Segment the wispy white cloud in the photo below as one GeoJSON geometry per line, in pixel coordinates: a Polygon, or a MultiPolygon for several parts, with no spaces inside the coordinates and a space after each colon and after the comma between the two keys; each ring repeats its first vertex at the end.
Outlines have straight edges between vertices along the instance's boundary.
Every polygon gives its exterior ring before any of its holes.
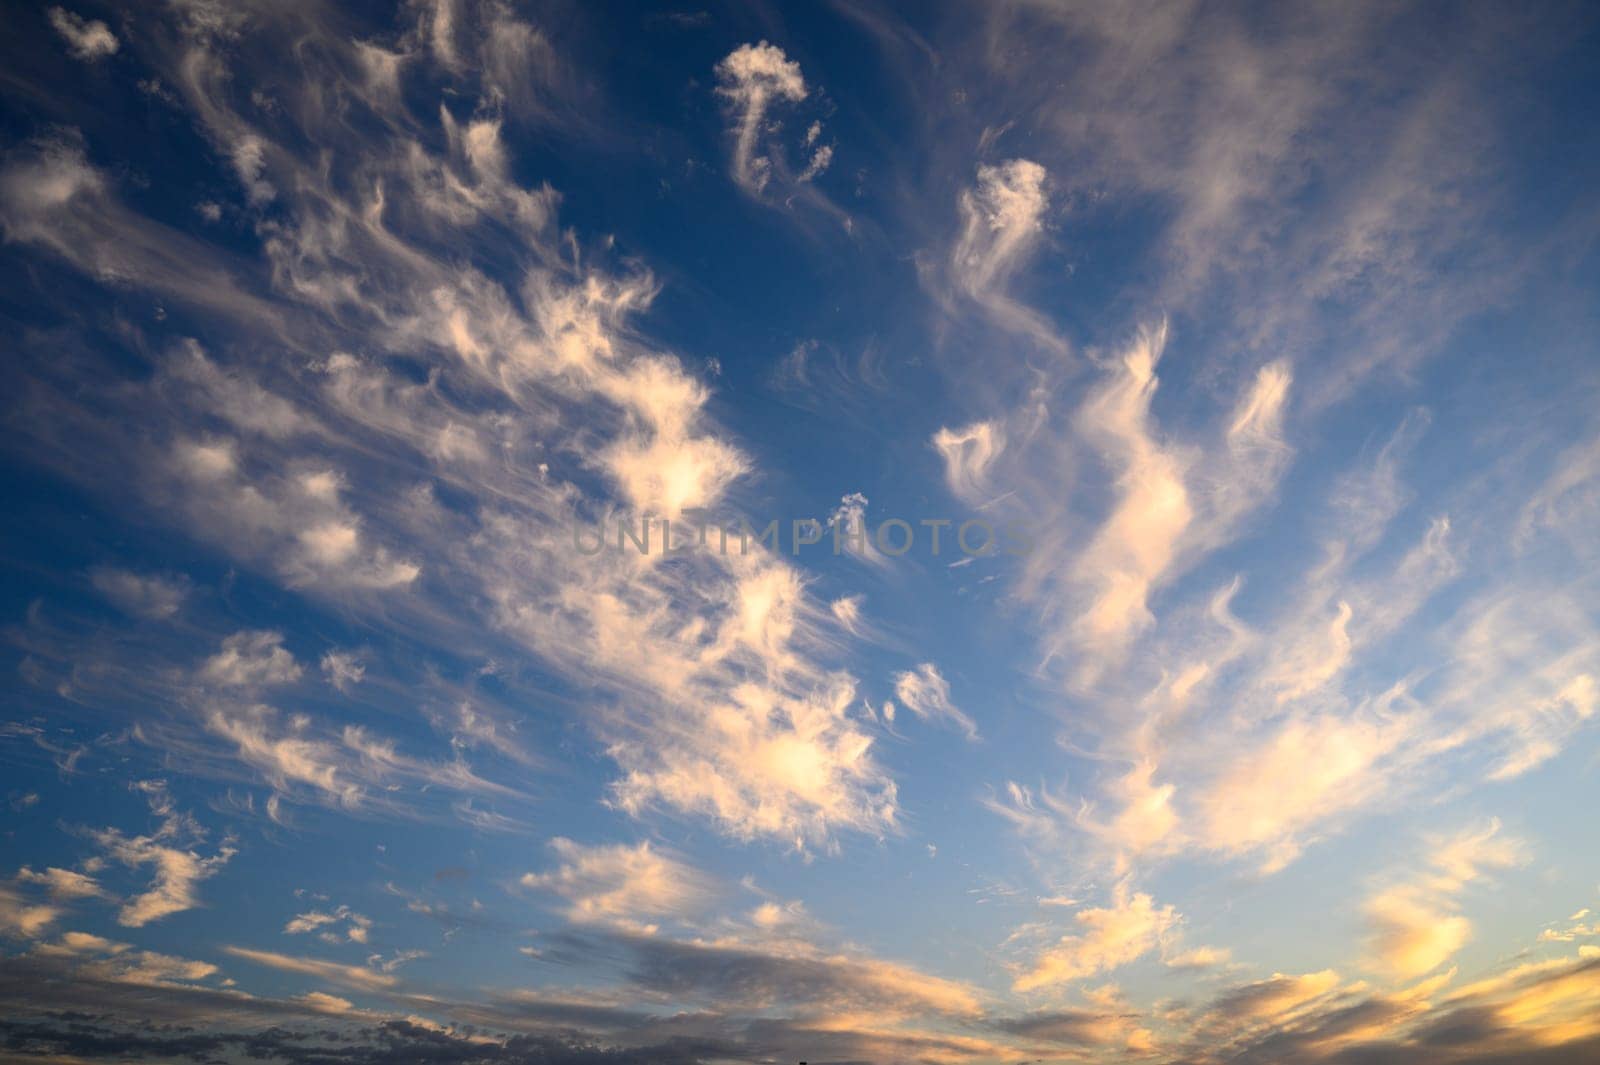
{"type": "MultiPolygon", "coordinates": [[[[348,810],[368,810],[398,816],[416,816],[404,791],[424,792],[434,789],[459,796],[509,800],[521,794],[511,787],[485,779],[459,758],[428,760],[403,753],[392,740],[353,724],[331,729],[320,727],[305,715],[285,715],[267,704],[211,703],[204,716],[206,731],[227,743],[233,756],[262,775],[281,795],[295,800],[321,803],[348,810]]],[[[197,747],[186,752],[202,758],[207,752],[197,747]]]]}
{"type": "Polygon", "coordinates": [[[1147,893],[1133,891],[1125,881],[1117,885],[1110,907],[1085,907],[1073,915],[1080,932],[1062,937],[1057,942],[1039,951],[1016,975],[1012,987],[1019,992],[1033,991],[1090,977],[1120,967],[1156,949],[1175,930],[1180,918],[1172,906],[1158,906],[1147,893]]]}
{"type": "Polygon", "coordinates": [[[781,48],[763,41],[739,46],[717,65],[718,92],[727,99],[734,112],[732,174],[736,182],[749,193],[760,195],[774,176],[774,160],[764,144],[768,112],[775,104],[800,102],[806,98],[808,90],[798,64],[788,58],[781,48]]]}
{"type": "Polygon", "coordinates": [[[346,651],[328,651],[322,657],[321,668],[326,681],[340,692],[347,693],[365,678],[366,665],[358,653],[346,651]]]}
{"type": "Polygon", "coordinates": [[[317,932],[319,938],[332,943],[345,942],[366,943],[373,923],[371,919],[343,905],[331,911],[312,910],[296,916],[284,925],[283,933],[291,935],[317,932]],[[332,926],[344,926],[336,929],[332,926]]]}
{"type": "Polygon", "coordinates": [[[645,842],[632,846],[619,844],[586,846],[558,837],[549,844],[562,864],[549,872],[524,874],[519,881],[524,887],[554,893],[568,901],[567,917],[577,923],[600,923],[653,932],[657,920],[686,918],[703,909],[713,896],[713,882],[684,861],[645,842]]]}
{"type": "Polygon", "coordinates": [[[219,652],[207,659],[199,668],[198,677],[202,682],[224,688],[253,688],[291,684],[299,679],[303,671],[290,652],[282,646],[283,633],[267,631],[245,631],[226,637],[219,652]]]}
{"type": "Polygon", "coordinates": [[[152,811],[162,823],[149,835],[129,836],[112,827],[88,833],[100,847],[108,858],[132,869],[152,868],[153,878],[146,890],[127,899],[118,913],[118,922],[127,927],[142,927],[163,918],[199,906],[199,884],[219,873],[237,851],[232,841],[223,841],[212,855],[204,856],[196,849],[206,836],[192,817],[178,811],[162,782],[146,782],[138,787],[149,801],[152,811]]]}
{"type": "MultiPolygon", "coordinates": [[[[404,385],[383,370],[344,355],[327,360],[325,404],[316,413],[260,419],[272,396],[234,402],[250,375],[235,371],[230,388],[175,389],[172,397],[229,420],[238,437],[176,438],[148,467],[168,474],[152,490],[205,538],[305,591],[356,597],[417,588],[423,567],[384,542],[426,543],[443,564],[479,583],[490,601],[490,627],[552,665],[602,676],[645,699],[606,736],[626,773],[616,792],[623,807],[640,812],[657,800],[712,815],[739,834],[772,833],[797,841],[820,841],[837,828],[880,828],[893,818],[886,777],[866,753],[871,740],[851,717],[850,680],[842,674],[819,686],[820,668],[794,644],[813,645],[817,618],[789,567],[759,549],[746,558],[705,560],[710,569],[697,575],[608,552],[581,575],[523,535],[530,525],[558,537],[590,506],[570,480],[490,466],[484,443],[536,453],[536,425],[564,407],[624,411],[610,440],[587,440],[578,467],[605,471],[623,502],[664,514],[714,504],[746,462],[703,418],[708,393],[676,360],[645,352],[621,329],[621,318],[649,302],[654,286],[647,276],[611,278],[596,273],[577,283],[541,272],[530,281],[528,317],[513,311],[500,289],[476,273],[463,275],[372,230],[372,253],[387,258],[417,296],[362,306],[383,316],[393,341],[448,353],[467,388],[487,388],[522,405],[526,422],[456,406],[437,388],[404,385]],[[366,465],[362,516],[343,500],[353,483],[326,462],[300,459],[296,434],[329,432],[330,421],[343,433],[398,442],[480,501],[476,511],[446,511],[426,492],[373,493],[376,470],[366,465]],[[750,716],[752,730],[703,729],[696,718],[732,707],[750,716]],[[673,625],[673,604],[704,616],[699,628],[673,625]],[[771,686],[759,694],[748,685],[750,663],[771,686]],[[292,472],[263,474],[255,453],[292,472]]],[[[489,122],[458,137],[479,191],[465,206],[507,217],[543,241],[549,236],[497,164],[499,127],[489,122]]],[[[275,243],[291,292],[317,302],[346,300],[342,267],[275,243]]],[[[243,742],[239,712],[207,712],[210,727],[243,742]]],[[[296,233],[313,244],[325,238],[310,214],[296,233]]],[[[453,604],[416,604],[435,623],[453,604]]],[[[277,184],[330,197],[300,177],[277,184]]],[[[267,752],[265,733],[241,748],[267,752]]],[[[187,350],[180,365],[200,366],[187,350]]]]}
{"type": "Polygon", "coordinates": [[[948,683],[933,663],[922,663],[913,670],[900,672],[895,677],[895,695],[901,705],[925,720],[941,720],[950,722],[970,740],[978,739],[978,729],[973,720],[952,703],[948,683]]]}
{"type": "Polygon", "coordinates": [[[1198,800],[1201,837],[1208,846],[1233,855],[1260,854],[1264,871],[1275,871],[1292,862],[1320,825],[1374,800],[1385,791],[1388,779],[1384,761],[1403,743],[1412,725],[1404,720],[1387,720],[1380,714],[1347,720],[1328,718],[1291,721],[1269,732],[1251,751],[1249,758],[1236,760],[1206,788],[1198,800]]]}
{"type": "Polygon", "coordinates": [[[982,309],[992,321],[1006,329],[1028,337],[1058,355],[1066,353],[1067,344],[1042,316],[1011,295],[1007,284],[1027,262],[1045,232],[1050,193],[1049,174],[1043,166],[1029,159],[1014,159],[998,165],[979,165],[974,186],[961,193],[958,204],[961,227],[950,254],[948,272],[952,289],[982,309]]]}
{"type": "Polygon", "coordinates": [[[1420,863],[1423,868],[1376,892],[1363,905],[1370,931],[1369,948],[1376,963],[1396,977],[1410,980],[1435,970],[1461,949],[1471,936],[1472,924],[1460,911],[1460,896],[1469,883],[1494,870],[1509,868],[1525,860],[1525,846],[1501,834],[1498,820],[1487,825],[1434,841],[1420,863]]]}
{"type": "Polygon", "coordinates": [[[52,866],[38,871],[24,865],[19,871],[16,878],[20,882],[42,886],[54,899],[61,900],[103,897],[106,893],[103,887],[88,873],[52,866]]]}
{"type": "Polygon", "coordinates": [[[979,166],[975,187],[963,193],[960,202],[962,229],[950,257],[957,282],[970,295],[979,298],[1003,288],[1004,283],[1024,264],[1026,255],[1044,231],[1044,215],[1048,206],[1047,175],[1045,168],[1030,160],[1016,158],[998,166],[979,166]]]}
{"type": "Polygon", "coordinates": [[[42,138],[13,154],[0,169],[0,228],[6,240],[44,248],[101,281],[113,284],[136,284],[279,335],[283,322],[266,301],[243,292],[234,274],[235,265],[209,245],[129,210],[115,195],[113,183],[88,161],[81,135],[69,130],[42,138]]]}
{"type": "Polygon", "coordinates": [[[1184,476],[1187,459],[1182,452],[1165,446],[1153,436],[1149,423],[1150,403],[1156,387],[1155,369],[1166,342],[1166,327],[1143,333],[1121,357],[1121,366],[1087,402],[1079,416],[1085,432],[1115,473],[1118,495],[1114,509],[1077,562],[1076,578],[1092,587],[1089,607],[1074,627],[1073,637],[1098,655],[1116,655],[1127,642],[1151,623],[1148,601],[1154,584],[1172,567],[1181,540],[1196,517],[1184,476]]]}
{"type": "MultiPolygon", "coordinates": [[[[1509,1055],[1595,1034],[1593,973],[1523,962],[1455,993],[1444,975],[1384,992],[1349,982],[1318,960],[1150,1007],[1087,985],[1148,961],[1158,978],[1220,980],[1233,961],[1226,946],[1187,947],[1180,932],[1190,878],[1276,869],[1373,811],[1435,797],[1445,776],[1514,789],[1569,752],[1596,712],[1591,445],[1485,507],[1428,437],[1461,415],[1380,422],[1448,389],[1328,406],[1403,368],[1516,273],[1481,239],[1482,187],[1473,182],[1485,137],[1449,45],[1407,57],[1439,78],[1420,101],[1410,84],[1363,61],[1400,15],[1332,7],[1277,20],[1186,4],[1151,11],[1025,2],[949,20],[977,33],[929,41],[875,8],[843,14],[930,80],[888,162],[868,102],[842,99],[837,146],[819,120],[834,104],[790,56],[765,42],[737,49],[714,68],[730,123],[730,172],[744,194],[770,205],[852,180],[877,212],[853,252],[915,257],[939,308],[929,345],[898,331],[830,374],[826,346],[805,342],[781,371],[810,408],[880,414],[869,428],[995,522],[1036,517],[1040,539],[999,600],[1040,635],[959,699],[931,659],[952,670],[972,649],[895,648],[907,664],[881,717],[905,712],[975,737],[994,679],[1012,664],[1061,711],[1005,723],[1004,777],[1043,772],[1049,788],[1011,784],[989,801],[1026,842],[1045,884],[997,891],[986,904],[1045,896],[1058,923],[1027,928],[1008,945],[1016,991],[1053,1000],[1020,1017],[963,979],[827,945],[819,899],[770,898],[707,915],[718,892],[665,844],[589,846],[557,839],[549,864],[522,878],[572,924],[535,946],[542,975],[577,957],[608,978],[604,987],[453,1003],[430,994],[389,1018],[312,989],[292,1001],[245,996],[210,965],[71,933],[46,941],[71,901],[103,892],[113,862],[155,878],[122,906],[124,924],[146,926],[218,894],[233,842],[213,846],[170,805],[156,829],[90,835],[107,866],[79,873],[35,860],[0,894],[0,925],[31,943],[4,992],[34,981],[77,1011],[131,980],[187,1030],[270,1032],[276,1017],[381,1028],[393,1054],[425,1031],[437,1050],[519,1053],[558,1024],[591,1045],[652,1057],[634,1045],[703,1045],[729,1056],[952,1062],[1070,1057],[1297,1062],[1358,1054],[1464,1057],[1463,1025],[1509,1055]]],[[[895,839],[902,795],[926,794],[917,745],[879,744],[883,720],[861,699],[853,641],[888,643],[857,596],[758,546],[748,556],[666,558],[563,550],[576,522],[645,512],[732,515],[784,482],[756,466],[771,441],[736,439],[717,418],[748,379],[645,336],[682,264],[656,273],[589,224],[592,196],[569,217],[527,146],[543,144],[576,86],[602,116],[614,105],[603,66],[499,0],[431,0],[356,41],[318,7],[191,3],[116,22],[149,71],[140,104],[192,121],[216,171],[179,199],[171,224],[153,221],[137,161],[111,160],[91,123],[17,146],[0,162],[0,217],[8,250],[42,270],[73,269],[120,292],[114,315],[64,315],[61,329],[20,338],[17,449],[108,508],[230,572],[196,595],[186,581],[121,559],[89,574],[95,591],[134,619],[95,615],[97,653],[51,657],[30,628],[22,672],[65,721],[6,727],[45,774],[158,755],[197,781],[224,781],[213,806],[278,839],[295,801],[326,807],[307,832],[344,817],[455,818],[473,833],[520,827],[548,738],[604,756],[603,780],[582,780],[629,823],[679,816],[736,841],[814,853],[880,839],[920,867],[935,846],[895,839]],[[290,596],[269,621],[242,617],[274,585],[290,596]],[[117,729],[77,727],[115,707],[117,729]]],[[[1441,972],[1466,940],[1468,887],[1504,865],[1498,834],[1376,884],[1367,911],[1372,963],[1402,981],[1441,972]]],[[[385,947],[363,967],[234,947],[230,956],[312,982],[396,994],[410,951],[385,947]]],[[[304,905],[287,934],[331,937],[348,951],[369,919],[329,900],[304,905]]],[[[401,920],[479,918],[482,901],[415,899],[401,920]]],[[[879,270],[859,298],[892,295],[899,271],[879,270]]],[[[939,838],[938,866],[960,868],[964,840],[939,838]]],[[[838,519],[865,515],[865,493],[843,500],[838,519]]]]}
{"type": "Polygon", "coordinates": [[[48,10],[48,17],[51,25],[67,44],[69,50],[74,57],[87,62],[92,62],[114,54],[119,50],[120,42],[105,22],[85,18],[59,7],[53,7],[48,10]]]}
{"type": "Polygon", "coordinates": [[[158,461],[167,476],[166,490],[175,491],[189,519],[204,533],[244,555],[265,559],[293,586],[317,583],[360,590],[380,591],[402,588],[417,580],[421,567],[382,544],[374,544],[363,531],[361,519],[343,502],[344,478],[340,471],[310,464],[287,474],[253,472],[237,440],[223,437],[178,439],[158,461]]]}
{"type": "Polygon", "coordinates": [[[7,935],[31,940],[36,938],[62,915],[61,907],[29,901],[26,897],[7,886],[0,885],[0,930],[7,935]]]}
{"type": "Polygon", "coordinates": [[[842,497],[840,504],[822,525],[824,539],[836,554],[842,554],[881,569],[891,564],[892,556],[879,549],[874,527],[869,524],[867,517],[868,498],[859,491],[842,497]]]}
{"type": "Polygon", "coordinates": [[[386,958],[381,954],[370,955],[367,959],[367,966],[385,973],[392,973],[409,963],[429,956],[428,952],[420,950],[413,949],[396,951],[390,957],[386,958]]]}
{"type": "MultiPolygon", "coordinates": [[[[274,332],[307,349],[305,374],[289,378],[282,365],[182,345],[163,362],[145,438],[122,438],[63,392],[38,405],[59,415],[31,427],[69,473],[137,500],[209,545],[313,598],[410,626],[450,647],[481,640],[602,687],[591,722],[623,771],[612,795],[621,808],[641,815],[657,803],[709,817],[737,836],[770,835],[808,847],[846,830],[881,831],[894,823],[893,785],[872,755],[871,718],[859,712],[852,678],[822,661],[838,638],[790,565],[759,548],[742,558],[697,560],[698,571],[608,552],[583,566],[547,548],[576,523],[618,505],[667,516],[720,505],[751,463],[706,414],[711,392],[678,358],[649,348],[630,321],[653,301],[659,285],[642,268],[574,257],[555,221],[555,191],[517,184],[497,113],[405,116],[402,101],[369,80],[339,84],[394,124],[399,138],[354,141],[314,93],[274,113],[298,128],[292,137],[226,92],[229,42],[241,27],[186,15],[172,86],[222,156],[259,143],[251,178],[272,185],[275,218],[261,264],[225,263],[132,215],[75,142],[55,141],[10,160],[0,180],[0,215],[10,239],[42,246],[103,277],[114,259],[119,280],[216,296],[206,306],[243,325],[270,313],[274,332]],[[462,264],[459,248],[478,239],[503,243],[523,273],[510,287],[462,264]],[[438,365],[437,377],[420,383],[371,358],[347,354],[357,337],[438,365]],[[125,479],[78,457],[66,435],[80,429],[106,453],[140,456],[125,479]],[[301,155],[302,146],[332,137],[342,144],[338,176],[301,155]],[[181,282],[169,256],[215,268],[207,284],[181,282]],[[251,309],[217,278],[261,284],[251,309]],[[92,232],[79,225],[89,208],[100,213],[92,232]]],[[[349,784],[413,770],[363,754],[367,777],[335,767],[345,741],[262,709],[206,705],[198,720],[272,780],[344,803],[349,784]]],[[[438,6],[419,12],[419,37],[399,45],[412,58],[427,50],[462,78],[492,11],[438,6]]],[[[739,102],[789,101],[797,90],[784,63],[754,48],[728,70],[739,102]]],[[[204,741],[152,723],[142,733],[193,754],[204,741]]],[[[291,33],[303,16],[286,12],[253,26],[253,34],[291,33]]],[[[349,70],[368,70],[375,57],[350,43],[349,70]]]]}
{"type": "Polygon", "coordinates": [[[1033,395],[1004,418],[975,423],[962,430],[942,429],[935,437],[951,491],[969,502],[993,502],[997,517],[1030,523],[1036,542],[1026,561],[1025,594],[1036,603],[1045,622],[1041,651],[1074,683],[1091,686],[1157,624],[1151,601],[1162,589],[1237,535],[1245,518],[1269,501],[1292,456],[1282,427],[1293,376],[1281,361],[1261,366],[1229,411],[1218,413],[1215,427],[1186,439],[1163,432],[1151,412],[1159,381],[1156,371],[1168,342],[1166,325],[1140,331],[1124,350],[1103,364],[1101,380],[1083,396],[1070,420],[1056,428],[1041,398],[1033,395]],[[1057,487],[1086,453],[1098,459],[1108,478],[1109,504],[1097,515],[1057,487]]]}
{"type": "Polygon", "coordinates": [[[989,491],[987,478],[1005,444],[1004,428],[997,422],[981,421],[956,429],[945,427],[937,431],[931,442],[944,461],[946,481],[952,493],[968,502],[984,502],[989,491]]]}
{"type": "Polygon", "coordinates": [[[144,574],[108,567],[101,567],[92,571],[90,577],[94,588],[120,609],[133,615],[154,620],[171,618],[178,613],[190,591],[187,578],[153,574],[144,574]]]}
{"type": "Polygon", "coordinates": [[[1220,948],[1208,946],[1199,946],[1171,954],[1163,959],[1164,964],[1170,968],[1183,970],[1190,969],[1196,970],[1209,969],[1228,964],[1233,954],[1228,948],[1220,948]]]}
{"type": "Polygon", "coordinates": [[[369,992],[384,991],[395,987],[400,981],[391,974],[360,966],[354,966],[318,959],[228,945],[220,948],[226,954],[252,963],[281,971],[310,977],[330,983],[369,992]]]}

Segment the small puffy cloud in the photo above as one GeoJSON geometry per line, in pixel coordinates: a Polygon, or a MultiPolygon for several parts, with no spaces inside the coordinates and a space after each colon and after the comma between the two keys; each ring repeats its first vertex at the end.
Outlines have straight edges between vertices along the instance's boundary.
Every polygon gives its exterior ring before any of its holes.
{"type": "Polygon", "coordinates": [[[330,912],[312,910],[294,917],[284,926],[283,933],[291,935],[319,932],[319,937],[328,942],[347,942],[366,943],[372,923],[371,919],[353,911],[347,906],[342,905],[330,912]]]}
{"type": "Polygon", "coordinates": [[[842,597],[829,603],[830,612],[837,622],[848,632],[853,634],[858,632],[861,621],[861,605],[863,597],[859,595],[842,597]]]}
{"type": "Polygon", "coordinates": [[[429,956],[427,951],[413,949],[396,951],[390,957],[386,958],[380,953],[370,954],[366,960],[367,966],[385,973],[392,973],[410,962],[429,956]]]}
{"type": "Polygon", "coordinates": [[[631,846],[621,844],[586,846],[558,837],[549,844],[562,861],[555,870],[525,874],[521,879],[522,886],[554,893],[568,901],[567,916],[575,922],[611,924],[627,927],[653,929],[648,919],[682,917],[702,907],[714,891],[706,876],[674,857],[653,848],[647,841],[631,846]]]}
{"type": "Polygon", "coordinates": [[[26,939],[34,939],[61,915],[59,907],[31,902],[10,888],[0,884],[0,934],[26,939]]]}
{"type": "Polygon", "coordinates": [[[958,285],[974,298],[984,299],[1026,261],[1026,256],[1044,230],[1043,219],[1049,200],[1046,169],[1031,160],[1014,159],[997,166],[985,165],[978,167],[976,187],[961,194],[962,231],[952,254],[952,268],[958,285]]]}
{"type": "Polygon", "coordinates": [[[89,577],[95,589],[116,607],[126,613],[151,620],[159,620],[169,618],[177,614],[190,590],[188,579],[155,574],[140,574],[116,568],[104,567],[93,570],[89,577]]]}
{"type": "Polygon", "coordinates": [[[810,181],[826,171],[832,160],[834,150],[832,145],[824,145],[818,147],[814,150],[810,160],[797,179],[802,182],[810,181]]]}
{"type": "Polygon", "coordinates": [[[1111,906],[1082,909],[1073,916],[1082,931],[1065,937],[1036,955],[1030,967],[1014,978],[1013,988],[1022,993],[1089,977],[1133,961],[1159,946],[1179,922],[1179,915],[1171,905],[1157,907],[1149,894],[1130,892],[1126,882],[1118,885],[1111,906]]]}
{"type": "Polygon", "coordinates": [[[54,899],[86,898],[103,896],[105,892],[93,877],[83,873],[57,867],[50,867],[37,872],[25,865],[17,874],[17,881],[43,886],[54,899]]]}
{"type": "Polygon", "coordinates": [[[808,918],[803,902],[791,901],[785,903],[769,900],[760,904],[750,913],[749,918],[751,924],[762,931],[771,932],[792,927],[806,922],[808,918]]]}
{"type": "Polygon", "coordinates": [[[709,397],[709,390],[673,359],[647,358],[606,379],[605,390],[608,397],[633,412],[630,429],[607,449],[603,462],[637,513],[675,518],[684,512],[713,506],[732,482],[749,470],[748,461],[736,448],[701,430],[702,411],[709,397]]]}
{"type": "MultiPolygon", "coordinates": [[[[231,552],[267,560],[291,586],[376,592],[400,589],[412,584],[421,574],[421,566],[371,539],[362,518],[345,503],[346,480],[341,472],[322,466],[301,467],[286,473],[251,463],[252,452],[239,440],[225,436],[177,440],[151,461],[195,533],[226,546],[231,552]]],[[[291,432],[300,422],[298,414],[255,389],[234,387],[213,388],[212,374],[193,359],[185,371],[210,397],[209,405],[237,419],[240,427],[269,435],[291,432]]]]}
{"type": "Polygon", "coordinates": [[[313,991],[297,997],[297,1000],[318,1012],[337,1015],[350,1011],[353,1007],[353,1003],[346,999],[318,991],[313,991]]]}
{"type": "Polygon", "coordinates": [[[119,48],[119,41],[104,21],[90,20],[59,7],[51,7],[48,12],[49,23],[66,42],[70,53],[76,58],[87,62],[91,62],[116,53],[119,48]]]}
{"type": "Polygon", "coordinates": [[[105,179],[87,160],[81,136],[65,135],[37,142],[31,152],[14,156],[0,172],[0,218],[8,239],[49,244],[59,236],[51,223],[52,217],[63,210],[77,207],[85,200],[100,196],[105,190],[105,179]]]}
{"type": "MultiPolygon", "coordinates": [[[[735,114],[735,145],[732,167],[734,180],[750,194],[759,194],[765,189],[773,174],[773,160],[761,151],[767,111],[776,102],[798,102],[804,100],[808,91],[798,64],[790,60],[780,48],[763,41],[739,46],[716,66],[718,93],[730,102],[735,114]]],[[[831,159],[831,149],[817,149],[812,158],[815,174],[808,170],[807,177],[820,173],[831,159]]]]}
{"type": "Polygon", "coordinates": [[[978,739],[978,731],[974,722],[951,701],[948,683],[933,663],[922,663],[913,670],[897,674],[895,680],[895,692],[900,704],[909,709],[925,720],[940,720],[952,723],[970,740],[978,739]]]}
{"type": "Polygon", "coordinates": [[[1581,938],[1600,937],[1600,921],[1585,921],[1591,914],[1590,908],[1582,908],[1571,915],[1567,920],[1564,927],[1553,925],[1542,930],[1538,938],[1539,942],[1572,942],[1581,938]]]}
{"type": "Polygon", "coordinates": [[[1207,946],[1200,946],[1173,954],[1163,959],[1166,966],[1176,969],[1207,969],[1227,964],[1232,956],[1230,949],[1207,946]]]}
{"type": "Polygon", "coordinates": [[[330,651],[325,653],[321,661],[321,668],[326,681],[339,692],[346,693],[365,678],[366,665],[359,655],[353,652],[330,651]]]}
{"type": "Polygon", "coordinates": [[[303,671],[290,652],[282,646],[283,633],[269,631],[241,631],[224,639],[221,650],[205,661],[198,676],[207,683],[223,687],[260,687],[293,683],[300,678],[303,671]]]}
{"type": "Polygon", "coordinates": [[[82,932],[72,931],[63,934],[58,944],[60,948],[75,953],[91,953],[116,954],[128,949],[128,945],[109,940],[102,937],[82,932]]]}
{"type": "Polygon", "coordinates": [[[932,437],[932,444],[944,461],[946,481],[952,493],[969,502],[982,502],[988,490],[987,481],[990,470],[1005,445],[1004,429],[997,421],[979,421],[958,429],[942,428],[932,437]]]}
{"type": "Polygon", "coordinates": [[[870,500],[862,493],[856,492],[843,496],[839,505],[824,523],[825,538],[836,555],[845,555],[880,568],[888,565],[892,560],[878,549],[873,532],[867,523],[866,510],[870,500]]]}
{"type": "Polygon", "coordinates": [[[276,189],[266,178],[266,142],[255,134],[240,134],[228,147],[228,152],[239,180],[245,191],[250,203],[258,206],[269,202],[276,197],[276,189]]]}

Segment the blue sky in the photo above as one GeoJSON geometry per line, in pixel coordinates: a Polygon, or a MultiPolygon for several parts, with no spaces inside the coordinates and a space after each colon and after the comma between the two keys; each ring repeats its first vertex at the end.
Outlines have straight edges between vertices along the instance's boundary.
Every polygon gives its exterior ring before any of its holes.
{"type": "Polygon", "coordinates": [[[0,316],[5,328],[3,859],[0,866],[0,1045],[10,1061],[544,1062],[1564,1062],[1600,1052],[1600,862],[1593,843],[1600,674],[1600,500],[1597,18],[1585,5],[877,4],[674,6],[427,0],[401,5],[173,3],[26,7],[13,13],[0,71],[0,316]],[[642,520],[780,528],[747,551],[638,552],[614,537],[642,520]],[[580,551],[573,530],[610,529],[605,550],[580,551]]]}

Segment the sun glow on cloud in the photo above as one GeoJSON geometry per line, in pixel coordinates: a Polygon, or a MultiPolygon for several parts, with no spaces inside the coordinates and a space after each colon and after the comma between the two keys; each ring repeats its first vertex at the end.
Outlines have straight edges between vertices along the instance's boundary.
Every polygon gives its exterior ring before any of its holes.
{"type": "Polygon", "coordinates": [[[0,1046],[17,1059],[702,1063],[747,1061],[1239,1063],[1580,1061],[1600,1056],[1600,869],[1590,842],[1600,698],[1600,377],[1591,344],[1600,142],[1578,101],[1595,95],[1597,13],[1329,5],[1267,16],[1239,5],[951,4],[744,9],[417,0],[387,10],[179,0],[18,11],[7,29],[0,218],[7,348],[6,701],[0,720],[8,865],[0,869],[0,1046]],[[579,550],[575,531],[640,523],[782,530],[734,550],[579,550]],[[851,534],[888,521],[915,531],[903,554],[851,534]],[[1017,549],[935,553],[973,525],[1017,549]]]}

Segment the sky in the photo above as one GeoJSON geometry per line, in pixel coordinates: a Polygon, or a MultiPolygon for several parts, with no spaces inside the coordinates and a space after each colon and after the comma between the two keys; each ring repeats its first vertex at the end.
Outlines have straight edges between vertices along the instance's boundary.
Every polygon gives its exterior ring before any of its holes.
{"type": "Polygon", "coordinates": [[[13,6],[0,50],[0,477],[0,1059],[376,1065],[688,1065],[769,1062],[1535,1065],[1600,1060],[1600,350],[1600,10],[1586,3],[829,2],[669,6],[618,2],[191,0],[111,4],[13,6]]]}

